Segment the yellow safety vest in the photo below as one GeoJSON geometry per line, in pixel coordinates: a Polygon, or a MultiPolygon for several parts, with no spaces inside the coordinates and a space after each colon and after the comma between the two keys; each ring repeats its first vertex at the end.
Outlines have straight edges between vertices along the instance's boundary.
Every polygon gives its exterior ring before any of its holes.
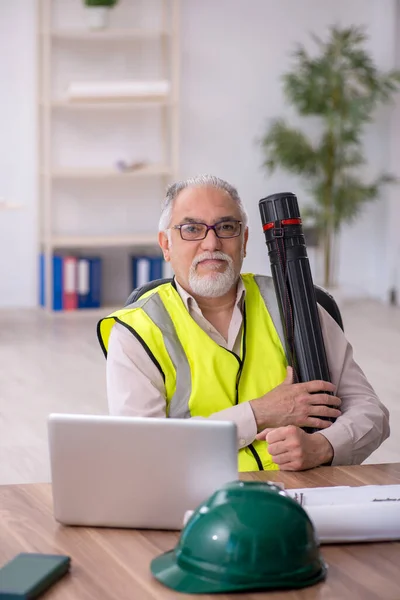
{"type": "MultiPolygon", "coordinates": [[[[163,284],[141,296],[139,300],[101,320],[98,325],[99,341],[106,356],[111,330],[116,321],[123,324],[142,344],[148,354],[158,368],[164,380],[166,392],[166,415],[172,418],[207,417],[216,412],[262,396],[280,384],[285,378],[287,362],[282,342],[283,338],[272,278],[243,273],[242,278],[246,291],[244,305],[241,357],[218,345],[193,320],[172,283],[163,284]]],[[[272,460],[265,441],[255,440],[252,444],[238,451],[239,471],[267,470],[280,468],[272,460]]]]}

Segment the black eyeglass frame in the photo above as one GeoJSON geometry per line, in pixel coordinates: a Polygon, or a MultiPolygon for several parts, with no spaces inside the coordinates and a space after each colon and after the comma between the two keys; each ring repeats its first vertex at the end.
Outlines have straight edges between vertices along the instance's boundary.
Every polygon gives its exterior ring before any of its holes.
{"type": "Polygon", "coordinates": [[[206,238],[209,230],[213,230],[215,234],[218,239],[230,239],[241,236],[243,222],[235,219],[231,219],[226,221],[221,221],[213,225],[208,225],[202,222],[189,222],[183,223],[179,225],[172,226],[171,229],[175,229],[180,231],[180,235],[182,240],[187,241],[200,241],[206,238]],[[206,227],[206,229],[203,237],[191,239],[184,238],[182,235],[182,227],[186,226],[188,225],[201,225],[206,227]],[[239,225],[239,231],[233,235],[227,236],[219,236],[216,227],[225,223],[234,223],[239,225]]]}

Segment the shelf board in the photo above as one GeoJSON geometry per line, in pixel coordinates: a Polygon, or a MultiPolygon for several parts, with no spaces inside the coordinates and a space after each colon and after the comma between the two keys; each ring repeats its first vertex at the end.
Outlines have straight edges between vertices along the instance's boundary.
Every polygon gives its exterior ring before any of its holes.
{"type": "Polygon", "coordinates": [[[118,179],[120,180],[125,179],[156,176],[166,176],[170,174],[171,170],[168,166],[160,165],[149,165],[131,171],[121,172],[116,169],[110,168],[87,168],[83,169],[77,168],[66,168],[54,169],[51,174],[53,179],[73,180],[96,179],[118,179]]]}
{"type": "Polygon", "coordinates": [[[62,40],[85,41],[113,41],[124,40],[131,41],[143,39],[154,39],[167,37],[171,35],[167,30],[146,30],[126,28],[114,29],[93,30],[83,29],[55,29],[48,32],[42,32],[42,35],[50,35],[52,38],[62,40]]]}
{"type": "Polygon", "coordinates": [[[72,236],[68,235],[64,236],[54,236],[50,241],[52,246],[59,249],[64,248],[88,248],[111,247],[147,246],[156,246],[158,245],[156,233],[150,234],[143,233],[145,234],[124,235],[106,236],[72,236]]]}
{"type": "MultiPolygon", "coordinates": [[[[124,100],[86,101],[55,100],[49,105],[55,109],[78,110],[133,110],[151,107],[161,107],[171,105],[170,101],[164,96],[147,96],[133,100],[124,100]]],[[[40,104],[44,107],[47,107],[44,102],[40,104]]]]}

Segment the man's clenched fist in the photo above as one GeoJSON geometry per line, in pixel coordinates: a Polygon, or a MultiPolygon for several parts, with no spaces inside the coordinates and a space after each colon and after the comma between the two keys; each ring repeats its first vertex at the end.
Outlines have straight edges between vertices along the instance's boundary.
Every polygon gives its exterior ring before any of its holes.
{"type": "Polygon", "coordinates": [[[285,427],[281,427],[274,429],[266,429],[258,434],[255,439],[264,440],[268,443],[268,450],[274,462],[279,465],[281,470],[296,471],[310,469],[320,465],[330,463],[333,458],[333,448],[327,439],[320,433],[308,434],[298,427],[291,425],[285,427]]]}

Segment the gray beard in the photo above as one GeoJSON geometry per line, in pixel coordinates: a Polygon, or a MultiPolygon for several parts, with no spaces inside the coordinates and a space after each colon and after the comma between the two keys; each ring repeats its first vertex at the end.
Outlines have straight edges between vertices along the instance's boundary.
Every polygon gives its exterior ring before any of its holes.
{"type": "Polygon", "coordinates": [[[203,259],[207,256],[207,258],[221,259],[227,262],[227,267],[224,272],[212,271],[208,274],[201,276],[196,272],[196,267],[199,261],[195,261],[190,268],[188,282],[194,294],[199,296],[211,298],[220,297],[229,292],[238,279],[235,272],[232,259],[223,253],[219,252],[205,253],[199,257],[203,259]]]}

